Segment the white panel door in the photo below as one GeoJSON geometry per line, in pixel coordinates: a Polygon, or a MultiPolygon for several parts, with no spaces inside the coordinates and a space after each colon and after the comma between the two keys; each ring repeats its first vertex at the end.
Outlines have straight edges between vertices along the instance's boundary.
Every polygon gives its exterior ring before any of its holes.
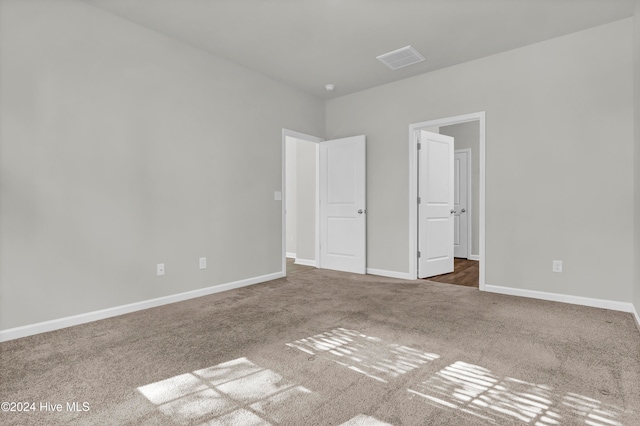
{"type": "Polygon", "coordinates": [[[420,256],[418,260],[419,269],[418,274],[419,278],[426,278],[446,273],[453,272],[454,204],[454,138],[421,130],[419,138],[420,147],[419,154],[418,174],[419,192],[420,202],[418,206],[418,244],[420,256]]]}
{"type": "Polygon", "coordinates": [[[320,268],[366,274],[366,204],[365,135],[320,142],[320,268]]]}
{"type": "Polygon", "coordinates": [[[468,258],[469,235],[468,230],[469,226],[468,201],[469,196],[468,155],[468,151],[455,151],[454,158],[454,209],[456,212],[454,215],[454,257],[459,258],[468,258]]]}

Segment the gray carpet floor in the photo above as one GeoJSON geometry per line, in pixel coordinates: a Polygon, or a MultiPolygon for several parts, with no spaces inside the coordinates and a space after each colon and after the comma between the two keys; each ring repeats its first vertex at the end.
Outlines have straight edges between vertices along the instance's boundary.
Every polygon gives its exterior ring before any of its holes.
{"type": "Polygon", "coordinates": [[[613,311],[480,292],[472,288],[422,281],[407,281],[318,270],[314,270],[278,280],[0,344],[0,400],[27,404],[29,412],[0,412],[1,425],[183,425],[445,425],[512,424],[553,425],[557,424],[640,425],[640,334],[631,315],[613,311]]]}

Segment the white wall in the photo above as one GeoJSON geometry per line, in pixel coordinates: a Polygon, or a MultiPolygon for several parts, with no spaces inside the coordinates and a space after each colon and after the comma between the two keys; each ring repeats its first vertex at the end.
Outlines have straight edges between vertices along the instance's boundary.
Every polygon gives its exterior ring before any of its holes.
{"type": "Polygon", "coordinates": [[[298,237],[297,242],[297,259],[303,261],[307,264],[315,262],[316,256],[316,213],[317,195],[316,191],[317,179],[316,161],[317,151],[317,143],[307,141],[299,140],[297,146],[297,228],[296,232],[298,237]]]}
{"type": "Polygon", "coordinates": [[[445,135],[454,137],[454,145],[456,150],[463,149],[471,149],[471,186],[468,191],[471,191],[471,208],[469,209],[471,214],[471,241],[469,242],[472,256],[479,256],[479,224],[480,198],[479,194],[480,172],[479,150],[480,132],[479,120],[446,126],[439,127],[439,133],[445,135]]]}
{"type": "Polygon", "coordinates": [[[306,264],[310,262],[315,262],[316,230],[316,164],[316,151],[317,143],[287,137],[285,141],[286,149],[286,182],[287,192],[286,203],[287,207],[286,226],[286,252],[301,260],[306,264]]]}
{"type": "Polygon", "coordinates": [[[274,200],[274,191],[282,189],[282,128],[323,136],[325,107],[321,101],[279,83],[74,0],[1,1],[0,6],[0,152],[0,330],[73,315],[278,272],[282,270],[281,203],[274,200]],[[166,264],[166,276],[154,276],[157,262],[166,264]],[[198,270],[198,257],[208,257],[208,269],[198,270]]]}
{"type": "Polygon", "coordinates": [[[631,301],[633,269],[633,124],[632,18],[627,19],[328,101],[326,109],[326,138],[336,138],[356,134],[367,134],[368,206],[368,268],[405,272],[409,270],[408,127],[411,123],[482,111],[486,111],[486,284],[626,302],[631,301]],[[552,259],[564,259],[563,274],[552,273],[552,259]]]}

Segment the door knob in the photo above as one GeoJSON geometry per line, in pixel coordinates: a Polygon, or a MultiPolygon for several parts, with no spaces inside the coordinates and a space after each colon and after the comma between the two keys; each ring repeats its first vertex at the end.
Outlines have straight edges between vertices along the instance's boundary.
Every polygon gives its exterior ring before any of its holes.
{"type": "Polygon", "coordinates": [[[363,210],[361,209],[359,209],[358,212],[358,214],[363,214],[363,210]]]}
{"type": "Polygon", "coordinates": [[[453,214],[455,214],[457,211],[453,209],[451,209],[450,213],[453,214]]]}
{"type": "Polygon", "coordinates": [[[461,213],[467,212],[465,211],[467,210],[463,208],[461,211],[461,213]]]}

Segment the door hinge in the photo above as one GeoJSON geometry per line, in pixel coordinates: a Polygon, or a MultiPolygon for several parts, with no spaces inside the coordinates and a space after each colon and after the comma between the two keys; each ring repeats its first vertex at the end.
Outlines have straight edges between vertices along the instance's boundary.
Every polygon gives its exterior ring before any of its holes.
{"type": "Polygon", "coordinates": [[[417,253],[418,258],[422,257],[421,256],[421,252],[419,250],[417,253]]]}
{"type": "Polygon", "coordinates": [[[420,204],[421,204],[421,197],[418,197],[417,199],[417,203],[420,204]]]}
{"type": "Polygon", "coordinates": [[[421,150],[421,144],[419,141],[417,144],[417,150],[421,150]]]}

